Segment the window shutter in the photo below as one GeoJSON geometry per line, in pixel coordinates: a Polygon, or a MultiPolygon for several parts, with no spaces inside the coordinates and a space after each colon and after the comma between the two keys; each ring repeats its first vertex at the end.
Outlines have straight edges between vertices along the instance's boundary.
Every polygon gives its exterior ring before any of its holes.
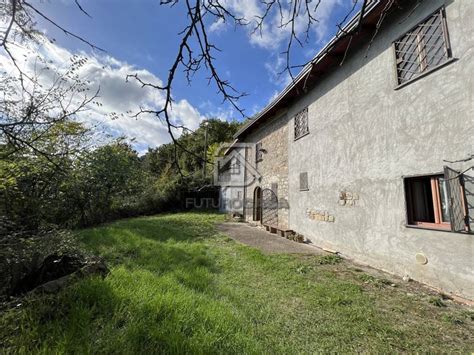
{"type": "Polygon", "coordinates": [[[300,190],[302,191],[309,190],[308,177],[308,173],[306,172],[302,172],[299,177],[300,179],[300,190]]]}
{"type": "Polygon", "coordinates": [[[465,196],[464,189],[463,176],[458,172],[446,166],[444,168],[444,176],[446,183],[448,195],[451,224],[452,231],[459,232],[469,231],[469,226],[467,206],[467,202],[465,196]]]}

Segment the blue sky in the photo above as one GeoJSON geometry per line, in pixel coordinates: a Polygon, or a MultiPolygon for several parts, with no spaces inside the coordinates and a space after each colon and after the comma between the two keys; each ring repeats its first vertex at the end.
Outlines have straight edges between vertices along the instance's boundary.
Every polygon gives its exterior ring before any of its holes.
{"type": "MultiPolygon", "coordinates": [[[[94,75],[108,110],[120,105],[119,111],[128,106],[130,110],[137,110],[142,100],[148,104],[154,100],[161,101],[154,93],[148,93],[135,86],[125,86],[125,74],[138,71],[152,80],[165,79],[176,54],[179,43],[179,33],[186,25],[185,9],[181,3],[173,7],[161,5],[159,0],[81,0],[81,4],[92,18],[83,15],[76,7],[73,0],[33,0],[34,4],[46,14],[71,31],[89,40],[107,51],[94,53],[86,45],[65,35],[46,22],[39,20],[39,25],[48,35],[56,40],[55,44],[41,51],[47,57],[54,51],[55,63],[75,52],[90,56],[95,66],[105,65],[109,70],[107,75],[94,75]]],[[[250,117],[263,108],[288,82],[287,76],[277,76],[284,63],[283,51],[288,37],[286,31],[270,25],[277,22],[276,12],[269,17],[269,25],[264,30],[262,35],[251,33],[252,24],[242,28],[209,20],[208,29],[210,38],[223,52],[216,52],[216,65],[222,77],[228,80],[238,89],[249,94],[240,100],[240,105],[250,117]]],[[[205,117],[218,117],[222,119],[243,119],[227,104],[222,104],[222,97],[217,94],[215,85],[208,86],[206,78],[209,73],[203,72],[194,78],[190,87],[182,75],[177,77],[173,89],[174,98],[179,101],[177,111],[182,116],[188,116],[181,121],[195,128],[205,117]]],[[[303,48],[296,48],[292,64],[298,64],[311,58],[337,31],[336,25],[352,6],[352,0],[323,0],[316,14],[320,22],[314,25],[309,43],[303,48]]],[[[156,146],[169,140],[165,133],[151,117],[142,121],[126,119],[122,122],[105,123],[105,129],[116,135],[123,134],[135,138],[137,150],[143,151],[149,146],[156,146]]],[[[262,10],[260,0],[224,0],[235,13],[245,16],[251,23],[256,13],[262,10]]]]}

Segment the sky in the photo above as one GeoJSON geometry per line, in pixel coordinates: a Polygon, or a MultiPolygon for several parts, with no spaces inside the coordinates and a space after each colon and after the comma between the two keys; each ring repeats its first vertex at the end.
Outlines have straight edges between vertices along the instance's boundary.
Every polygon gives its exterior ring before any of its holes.
{"type": "MultiPolygon", "coordinates": [[[[133,140],[134,147],[143,154],[149,147],[155,147],[170,141],[164,124],[152,115],[144,115],[137,119],[131,117],[130,112],[137,112],[141,107],[159,107],[163,102],[163,95],[155,90],[141,87],[138,83],[124,80],[128,74],[137,74],[153,83],[163,83],[176,56],[180,40],[179,32],[185,28],[187,19],[182,0],[176,6],[160,5],[160,0],[80,0],[80,4],[92,17],[87,16],[80,12],[73,0],[31,0],[33,4],[50,18],[70,31],[88,40],[105,51],[95,51],[83,43],[63,33],[46,21],[38,19],[38,27],[55,41],[33,48],[33,53],[40,53],[46,61],[59,68],[67,68],[71,56],[78,54],[88,59],[80,73],[88,79],[94,87],[100,87],[100,101],[103,106],[92,108],[82,119],[89,122],[101,122],[101,127],[112,136],[124,135],[133,140]],[[112,120],[106,115],[111,111],[125,114],[120,118],[112,120]]],[[[248,95],[239,100],[239,105],[248,117],[255,115],[267,105],[289,82],[289,75],[279,75],[286,62],[283,54],[288,38],[288,28],[278,28],[279,14],[275,12],[271,13],[261,33],[252,31],[256,15],[263,14],[262,0],[221,0],[224,4],[236,14],[247,19],[249,25],[241,27],[210,18],[205,21],[210,41],[222,51],[215,53],[215,64],[222,78],[227,80],[238,90],[248,95]]],[[[193,129],[197,128],[202,120],[213,118],[242,121],[246,119],[227,103],[223,103],[215,85],[206,81],[209,73],[204,70],[195,76],[190,86],[180,71],[175,79],[172,92],[175,102],[172,115],[174,121],[193,129]]],[[[317,22],[313,25],[308,42],[301,49],[296,45],[291,64],[298,64],[308,61],[337,31],[336,24],[340,22],[352,7],[353,0],[322,0],[316,13],[317,22]]],[[[4,54],[0,51],[0,67],[12,70],[4,54]]],[[[28,53],[17,47],[15,55],[33,58],[31,47],[28,53]]],[[[302,34],[305,22],[301,18],[297,23],[296,30],[302,34]]]]}

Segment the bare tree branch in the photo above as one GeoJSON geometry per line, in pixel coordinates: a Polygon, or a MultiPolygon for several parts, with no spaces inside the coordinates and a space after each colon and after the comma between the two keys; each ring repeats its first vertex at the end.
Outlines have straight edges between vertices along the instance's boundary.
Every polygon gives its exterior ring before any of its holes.
{"type": "MultiPolygon", "coordinates": [[[[105,50],[95,45],[91,42],[82,37],[71,32],[64,27],[58,24],[58,23],[51,19],[42,12],[40,11],[29,3],[23,0],[22,1],[23,5],[29,8],[38,15],[42,18],[50,23],[58,29],[62,31],[64,34],[72,37],[89,46],[93,49],[95,49],[104,52],[105,50]]],[[[21,0],[17,0],[15,1],[19,1],[21,0]]]]}
{"type": "Polygon", "coordinates": [[[78,0],[74,0],[76,5],[80,10],[82,12],[87,16],[90,18],[92,18],[90,14],[84,10],[84,9],[80,4],[78,0]]]}
{"type": "Polygon", "coordinates": [[[17,10],[17,0],[11,0],[11,7],[12,5],[11,14],[11,18],[6,30],[4,36],[0,45],[0,47],[4,47],[6,43],[8,37],[13,27],[14,21],[15,23],[15,18],[17,10]]]}
{"type": "MultiPolygon", "coordinates": [[[[174,146],[175,168],[183,176],[178,160],[179,151],[195,155],[177,141],[178,132],[188,130],[173,117],[173,85],[180,72],[190,85],[197,72],[204,71],[208,72],[207,83],[215,87],[223,102],[228,104],[244,118],[248,118],[239,103],[239,99],[246,95],[221,76],[216,65],[216,55],[220,50],[211,41],[208,35],[208,24],[217,22],[232,23],[236,26],[252,26],[249,30],[254,34],[263,32],[267,26],[274,26],[274,19],[278,21],[277,27],[286,34],[287,38],[282,55],[284,56],[286,64],[279,74],[287,73],[294,83],[296,78],[293,70],[308,69],[303,87],[306,88],[308,79],[314,65],[321,57],[317,57],[299,65],[293,65],[292,58],[295,46],[302,47],[308,43],[312,31],[319,22],[319,10],[322,2],[331,0],[259,0],[260,9],[250,18],[245,18],[226,0],[160,0],[161,5],[173,7],[181,2],[187,17],[187,24],[179,34],[179,46],[172,62],[165,83],[159,84],[148,82],[137,74],[126,75],[126,81],[134,81],[144,88],[156,90],[163,94],[164,104],[157,108],[142,108],[132,116],[137,118],[146,114],[154,115],[165,124],[174,146]]],[[[26,37],[33,38],[35,17],[43,19],[67,35],[87,45],[94,50],[104,51],[88,40],[70,31],[26,0],[10,0],[9,10],[10,22],[0,43],[20,74],[20,86],[25,89],[22,72],[16,60],[8,48],[10,38],[15,28],[26,37]]],[[[362,31],[364,20],[370,0],[353,0],[352,6],[337,25],[336,39],[349,36],[340,64],[344,64],[353,43],[354,36],[362,31]],[[357,24],[348,31],[344,27],[348,19],[359,5],[360,7],[357,24]]],[[[368,52],[388,12],[397,1],[387,0],[368,47],[368,52]]],[[[81,5],[78,0],[74,0],[78,10],[90,18],[91,16],[81,5]]],[[[62,101],[61,108],[66,112],[71,102],[62,101]]],[[[196,156],[199,160],[205,160],[201,157],[196,156]]],[[[35,78],[27,78],[31,81],[35,78]]]]}

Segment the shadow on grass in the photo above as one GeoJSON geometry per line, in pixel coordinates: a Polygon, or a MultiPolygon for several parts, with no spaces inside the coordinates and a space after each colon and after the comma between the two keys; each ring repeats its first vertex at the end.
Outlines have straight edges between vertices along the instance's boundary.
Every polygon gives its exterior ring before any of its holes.
{"type": "Polygon", "coordinates": [[[259,346],[249,334],[245,324],[225,301],[220,300],[214,286],[214,274],[218,272],[215,260],[204,240],[214,235],[214,222],[220,216],[201,214],[181,214],[120,221],[96,228],[79,231],[77,236],[88,249],[104,258],[111,267],[111,274],[104,280],[95,278],[84,280],[65,290],[57,297],[44,297],[33,299],[21,309],[12,310],[10,315],[0,318],[1,322],[17,321],[23,329],[13,335],[0,332],[0,341],[10,340],[5,349],[25,349],[30,352],[105,353],[180,353],[235,352],[239,349],[255,349],[259,346]]]}
{"type": "Polygon", "coordinates": [[[396,352],[468,352],[472,326],[468,319],[459,312],[425,303],[383,283],[378,289],[367,288],[358,277],[340,277],[341,260],[287,255],[264,255],[257,250],[215,236],[214,223],[220,222],[221,216],[201,214],[182,214],[126,220],[79,232],[78,237],[87,248],[104,257],[113,270],[105,280],[85,279],[57,296],[36,299],[0,318],[0,354],[3,341],[7,353],[268,353],[355,352],[383,353],[396,352]],[[450,321],[439,320],[441,315],[450,321]]]}
{"type": "Polygon", "coordinates": [[[84,280],[62,293],[58,298],[47,297],[31,300],[23,312],[14,311],[2,321],[15,321],[22,325],[22,331],[14,337],[0,333],[0,338],[6,351],[23,348],[29,352],[50,353],[182,353],[235,352],[239,349],[254,349],[258,347],[245,331],[241,320],[237,319],[227,305],[217,302],[210,302],[183,288],[171,279],[163,277],[158,284],[153,276],[146,272],[131,272],[120,269],[107,280],[95,279],[84,280]]]}
{"type": "Polygon", "coordinates": [[[177,215],[167,215],[156,217],[147,217],[116,222],[97,228],[87,229],[79,232],[78,237],[86,247],[94,253],[100,255],[113,267],[124,267],[131,271],[146,270],[158,275],[172,273],[178,281],[194,289],[202,292],[211,289],[213,274],[219,271],[215,264],[215,258],[203,241],[215,233],[214,221],[220,216],[207,214],[188,213],[177,215]]]}

